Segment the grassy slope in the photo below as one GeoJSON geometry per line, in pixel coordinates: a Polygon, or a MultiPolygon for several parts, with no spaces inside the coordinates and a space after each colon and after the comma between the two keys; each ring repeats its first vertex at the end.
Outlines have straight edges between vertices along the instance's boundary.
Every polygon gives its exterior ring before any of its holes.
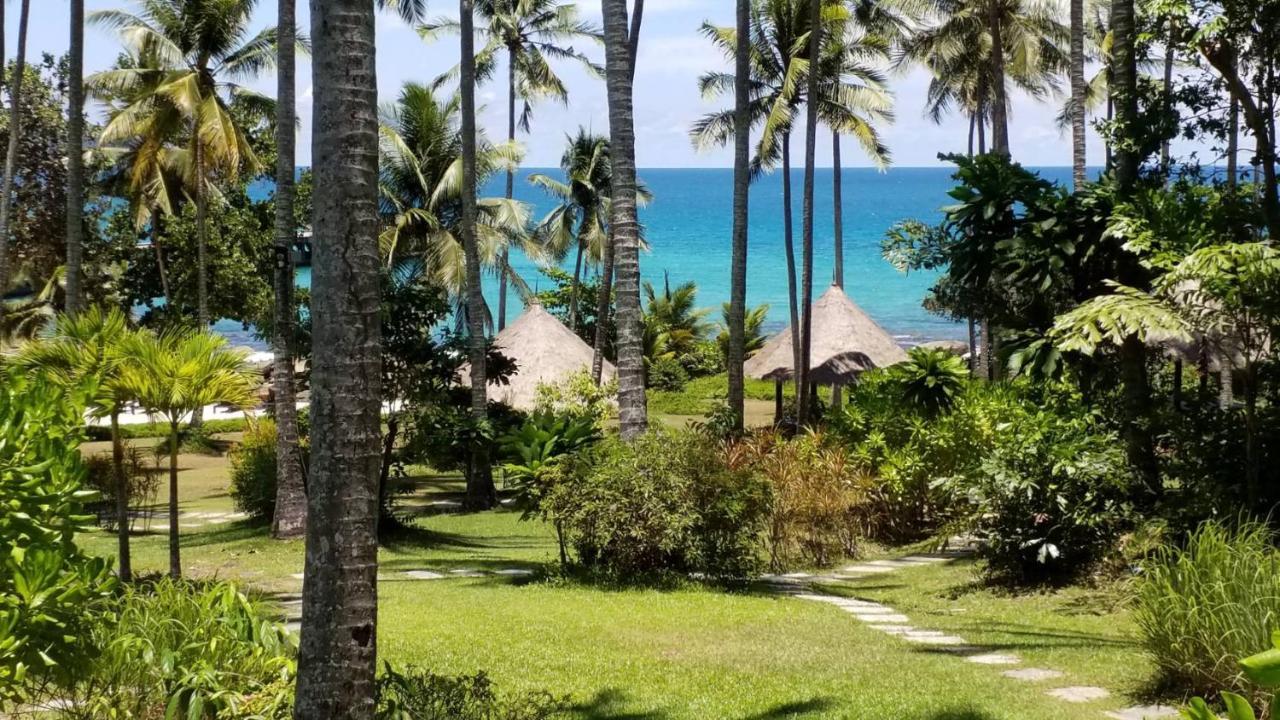
{"type": "MultiPolygon", "coordinates": [[[[768,596],[690,589],[675,591],[605,590],[557,581],[524,583],[494,578],[409,582],[398,573],[408,569],[538,567],[555,559],[554,539],[541,524],[520,522],[516,513],[440,514],[422,519],[420,528],[381,551],[380,645],[382,658],[451,673],[487,670],[503,688],[547,689],[573,695],[583,718],[762,718],[803,717],[959,720],[1098,718],[1101,710],[1121,706],[1123,698],[1079,707],[1044,698],[1043,688],[1002,678],[997,668],[974,665],[870,631],[833,606],[768,596]]],[[[1126,615],[1082,612],[1093,595],[1080,591],[1007,598],[982,590],[947,598],[972,578],[970,567],[923,568],[863,582],[855,594],[885,601],[906,612],[919,627],[956,630],[970,640],[1016,651],[1030,662],[1067,671],[1070,681],[1098,682],[1116,691],[1136,688],[1149,669],[1134,648],[1126,615]]],[[[302,569],[302,543],[269,541],[262,529],[232,523],[191,528],[184,533],[184,563],[191,576],[234,578],[263,591],[297,591],[300,583],[290,576],[302,569]]],[[[183,493],[197,509],[230,509],[216,457],[183,455],[183,493]]],[[[158,572],[166,567],[165,537],[153,535],[134,539],[135,567],[158,572]]],[[[90,551],[111,555],[115,539],[94,531],[82,541],[90,551]]],[[[450,497],[457,485],[432,482],[434,497],[450,497]]]]}

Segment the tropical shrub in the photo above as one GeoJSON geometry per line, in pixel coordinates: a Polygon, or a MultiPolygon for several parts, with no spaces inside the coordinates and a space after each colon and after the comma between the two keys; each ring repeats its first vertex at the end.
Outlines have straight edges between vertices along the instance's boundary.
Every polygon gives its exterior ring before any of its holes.
{"type": "Polygon", "coordinates": [[[567,701],[545,692],[534,692],[500,697],[486,673],[462,676],[444,676],[411,667],[399,672],[388,665],[378,679],[376,717],[380,720],[542,720],[562,716],[568,708],[567,701]]]}
{"type": "Polygon", "coordinates": [[[1184,547],[1165,546],[1144,566],[1137,585],[1135,617],[1142,634],[1144,647],[1158,669],[1163,681],[1171,686],[1206,695],[1223,689],[1245,694],[1253,692],[1237,663],[1270,645],[1270,636],[1280,617],[1280,554],[1273,545],[1275,538],[1263,525],[1247,523],[1233,529],[1216,522],[1207,522],[1190,535],[1184,547]]]}
{"type": "MultiPolygon", "coordinates": [[[[147,460],[144,452],[131,443],[122,442],[122,468],[125,478],[126,502],[133,512],[135,520],[142,509],[155,504],[160,484],[160,475],[147,460]]],[[[85,459],[86,476],[84,485],[98,493],[99,499],[90,505],[96,513],[98,526],[114,530],[117,522],[116,498],[118,487],[111,452],[94,454],[85,459]]]]}
{"type": "MultiPolygon", "coordinates": [[[[1280,717],[1280,695],[1274,694],[1280,687],[1280,630],[1272,633],[1272,648],[1243,659],[1238,664],[1243,674],[1259,691],[1260,701],[1266,709],[1261,715],[1255,713],[1250,700],[1239,694],[1227,691],[1220,693],[1228,712],[1227,720],[1256,720],[1259,716],[1272,719],[1280,717]],[[1267,703],[1264,696],[1271,693],[1271,701],[1267,703]]],[[[1188,720],[1219,720],[1216,714],[1210,710],[1203,698],[1196,697],[1182,712],[1182,716],[1188,720]]]]}
{"type": "Polygon", "coordinates": [[[729,468],[750,470],[767,479],[771,489],[772,502],[769,509],[765,537],[772,571],[782,571],[801,561],[807,564],[823,566],[857,553],[859,540],[864,536],[870,481],[843,449],[816,435],[807,435],[788,441],[773,433],[761,433],[729,446],[725,452],[729,468]]]}
{"type": "Polygon", "coordinates": [[[229,491],[237,509],[248,515],[251,520],[261,523],[269,523],[274,515],[276,496],[277,466],[276,449],[276,429],[273,421],[264,420],[249,427],[238,446],[230,453],[231,468],[230,487],[229,491]]]}
{"type": "Polygon", "coordinates": [[[659,357],[651,362],[647,368],[647,386],[657,391],[677,392],[683,389],[689,381],[689,373],[683,364],[675,357],[659,357]]]}
{"type": "Polygon", "coordinates": [[[952,409],[969,378],[968,366],[961,358],[943,349],[916,347],[908,351],[908,360],[893,367],[891,371],[892,378],[899,387],[905,402],[925,413],[932,414],[952,409]]]}
{"type": "Polygon", "coordinates": [[[83,555],[73,538],[93,517],[84,514],[84,503],[93,499],[94,493],[82,486],[84,471],[79,445],[82,437],[85,400],[93,390],[90,384],[70,389],[12,370],[0,376],[0,507],[0,617],[0,702],[30,700],[31,691],[49,682],[73,677],[90,654],[85,635],[102,601],[108,596],[114,583],[107,561],[83,555]]]}
{"type": "Polygon", "coordinates": [[[588,417],[599,423],[617,415],[616,401],[617,389],[616,379],[598,386],[592,379],[589,371],[583,370],[573,373],[560,383],[540,385],[536,390],[535,405],[535,412],[557,416],[588,417]]]}
{"type": "Polygon", "coordinates": [[[144,718],[148,717],[219,718],[248,718],[250,711],[269,719],[288,717],[295,665],[293,641],[285,629],[271,620],[266,609],[226,582],[204,586],[165,578],[150,585],[127,586],[108,614],[95,624],[89,638],[99,655],[63,692],[66,709],[61,712],[71,718],[144,718]]]}
{"type": "Polygon", "coordinates": [[[1089,416],[1038,410],[1010,424],[974,473],[948,481],[967,497],[971,510],[968,526],[988,543],[985,551],[992,573],[1015,581],[1039,581],[1069,577],[1102,558],[1127,525],[1130,476],[1120,444],[1114,435],[1100,431],[1089,416]]]}
{"type": "Polygon", "coordinates": [[[720,577],[743,577],[755,571],[759,565],[758,538],[763,530],[769,503],[769,485],[748,470],[726,466],[718,444],[698,434],[656,428],[629,442],[612,437],[573,458],[545,503],[550,519],[562,524],[567,541],[584,567],[624,580],[648,574],[697,572],[720,577]]]}

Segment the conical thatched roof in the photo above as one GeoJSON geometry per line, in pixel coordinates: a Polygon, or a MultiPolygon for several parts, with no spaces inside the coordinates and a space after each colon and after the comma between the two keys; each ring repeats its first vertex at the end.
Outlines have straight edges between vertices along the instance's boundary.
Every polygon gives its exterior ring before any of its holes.
{"type": "MultiPolygon", "coordinates": [[[[553,385],[561,382],[575,372],[591,370],[594,349],[535,301],[529,304],[518,318],[497,335],[494,341],[495,348],[514,362],[516,369],[506,385],[490,385],[488,391],[490,400],[504,403],[520,410],[533,410],[537,387],[544,384],[553,385]]],[[[615,367],[605,360],[601,378],[607,383],[616,376],[615,367]]],[[[463,384],[469,383],[469,365],[464,365],[460,371],[463,384]]]]}
{"type": "MultiPolygon", "coordinates": [[[[833,285],[812,306],[812,340],[810,381],[821,385],[850,384],[864,371],[905,361],[907,356],[890,335],[850,299],[839,287],[833,285]]],[[[795,375],[790,326],[768,341],[765,346],[745,363],[744,370],[748,376],[765,379],[790,379],[795,375]]]]}

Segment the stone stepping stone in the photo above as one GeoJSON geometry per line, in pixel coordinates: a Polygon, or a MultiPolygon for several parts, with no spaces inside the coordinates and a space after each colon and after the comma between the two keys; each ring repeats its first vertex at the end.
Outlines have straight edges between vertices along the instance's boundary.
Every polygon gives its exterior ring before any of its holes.
{"type": "Polygon", "coordinates": [[[426,503],[427,506],[432,507],[457,508],[461,508],[463,504],[459,501],[453,500],[437,500],[426,503]]]}
{"type": "Polygon", "coordinates": [[[1111,695],[1106,689],[1094,686],[1071,686],[1050,690],[1046,693],[1050,696],[1070,703],[1085,703],[1107,698],[1111,695]]]}
{"type": "Polygon", "coordinates": [[[1037,682],[1064,677],[1064,673],[1056,670],[1037,668],[1026,668],[1022,669],[1003,671],[1002,676],[1028,682],[1037,682]]]}
{"type": "Polygon", "coordinates": [[[892,569],[901,569],[916,566],[913,563],[898,559],[889,559],[887,560],[875,560],[864,563],[867,565],[892,569]]]}
{"type": "Polygon", "coordinates": [[[449,574],[456,577],[482,577],[485,573],[476,569],[468,568],[460,568],[458,569],[450,570],[449,574]]]}
{"type": "Polygon", "coordinates": [[[909,642],[926,645],[947,646],[966,645],[962,637],[950,635],[937,631],[915,631],[905,633],[901,636],[909,642]]]}
{"type": "Polygon", "coordinates": [[[446,577],[442,574],[427,570],[411,570],[403,573],[406,576],[415,580],[436,580],[446,577]]]}
{"type": "Polygon", "coordinates": [[[867,563],[849,566],[841,569],[841,573],[856,574],[877,574],[894,572],[897,568],[893,567],[886,567],[867,563]]]}
{"type": "Polygon", "coordinates": [[[292,578],[298,580],[303,580],[304,578],[304,573],[299,572],[301,573],[295,573],[291,575],[292,578]]]}
{"type": "Polygon", "coordinates": [[[984,653],[982,654],[972,655],[965,658],[968,662],[984,665],[1015,665],[1021,662],[1020,658],[1016,655],[993,653],[984,653]]]}
{"type": "Polygon", "coordinates": [[[1176,708],[1159,704],[1153,705],[1136,706],[1106,713],[1107,716],[1116,720],[1157,720],[1161,718],[1177,717],[1179,712],[1176,708]]]}
{"type": "Polygon", "coordinates": [[[912,632],[917,632],[914,627],[907,625],[882,625],[871,625],[872,629],[878,630],[894,636],[902,636],[912,632]]]}
{"type": "Polygon", "coordinates": [[[909,622],[909,618],[902,614],[893,613],[885,614],[870,614],[854,613],[855,617],[862,622],[870,624],[899,624],[909,622]]]}
{"type": "Polygon", "coordinates": [[[807,579],[813,577],[810,574],[801,572],[795,572],[782,575],[779,577],[792,580],[807,579]]]}
{"type": "Polygon", "coordinates": [[[534,574],[532,570],[515,568],[508,568],[494,571],[494,575],[517,577],[521,577],[530,576],[534,574]]]}
{"type": "Polygon", "coordinates": [[[911,563],[917,565],[922,565],[944,563],[949,562],[952,558],[929,555],[914,555],[905,557],[898,559],[902,562],[911,563]]]}

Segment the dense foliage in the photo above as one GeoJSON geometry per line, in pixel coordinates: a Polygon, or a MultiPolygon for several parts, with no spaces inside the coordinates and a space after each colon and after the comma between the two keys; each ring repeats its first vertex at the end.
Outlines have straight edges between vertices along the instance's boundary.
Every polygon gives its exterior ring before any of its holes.
{"type": "Polygon", "coordinates": [[[758,539],[767,518],[769,485],[748,471],[727,466],[716,443],[694,433],[654,429],[629,443],[610,437],[567,464],[545,503],[550,519],[562,525],[567,543],[582,566],[623,580],[664,572],[691,573],[730,578],[748,576],[759,566],[758,539]]]}
{"type": "Polygon", "coordinates": [[[0,515],[0,594],[0,703],[27,698],[45,685],[75,677],[90,659],[94,644],[86,637],[100,603],[113,587],[108,561],[85,556],[76,545],[75,534],[92,518],[84,514],[84,503],[95,494],[82,486],[84,470],[79,448],[83,424],[84,403],[94,390],[90,383],[68,390],[38,377],[7,369],[0,378],[0,505],[5,509],[0,515]]]}
{"type": "Polygon", "coordinates": [[[273,517],[276,500],[277,480],[276,447],[276,430],[273,422],[262,421],[248,427],[238,445],[230,453],[231,468],[229,493],[237,509],[249,516],[252,521],[259,523],[269,523],[273,517]]]}

